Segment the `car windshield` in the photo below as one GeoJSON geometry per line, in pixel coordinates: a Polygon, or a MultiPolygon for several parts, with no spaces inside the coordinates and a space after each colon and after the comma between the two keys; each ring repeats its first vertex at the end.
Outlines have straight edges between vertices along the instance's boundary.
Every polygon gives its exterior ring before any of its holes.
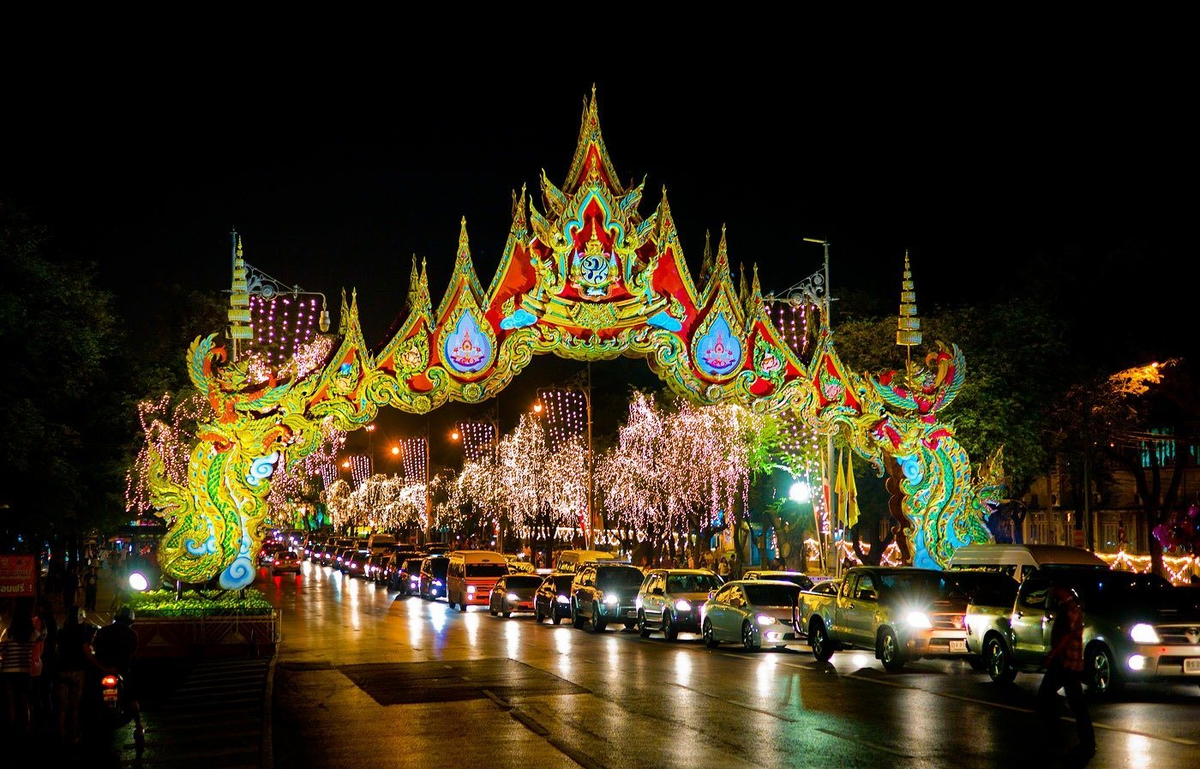
{"type": "Polygon", "coordinates": [[[565,593],[569,592],[573,581],[573,575],[563,575],[561,576],[556,576],[554,579],[555,590],[561,593],[565,593]]]}
{"type": "Polygon", "coordinates": [[[438,558],[436,559],[430,559],[429,563],[431,572],[434,577],[445,580],[448,567],[449,559],[443,558],[438,558]]]}
{"type": "Polygon", "coordinates": [[[800,588],[794,585],[790,586],[781,585],[748,583],[743,585],[747,598],[752,605],[763,607],[790,607],[797,601],[800,588]]]}
{"type": "Polygon", "coordinates": [[[632,567],[624,568],[601,568],[597,570],[597,585],[602,590],[613,590],[625,588],[630,588],[636,591],[642,583],[644,576],[639,569],[632,567]]]}
{"type": "Polygon", "coordinates": [[[946,591],[946,582],[941,573],[916,571],[892,572],[880,571],[871,574],[888,593],[898,593],[906,595],[919,594],[934,596],[944,595],[946,591]]]}
{"type": "Polygon", "coordinates": [[[410,559],[405,561],[403,567],[406,571],[413,572],[419,571],[421,564],[421,559],[410,559]]]}
{"type": "Polygon", "coordinates": [[[483,563],[467,563],[465,566],[465,576],[470,577],[494,577],[503,576],[510,573],[506,564],[483,563]]]}
{"type": "Polygon", "coordinates": [[[670,593],[706,593],[721,586],[720,580],[715,575],[699,574],[688,574],[686,575],[668,575],[666,585],[666,591],[670,593]]]}
{"type": "Polygon", "coordinates": [[[508,588],[535,589],[541,584],[542,578],[535,576],[509,576],[506,583],[508,588]]]}

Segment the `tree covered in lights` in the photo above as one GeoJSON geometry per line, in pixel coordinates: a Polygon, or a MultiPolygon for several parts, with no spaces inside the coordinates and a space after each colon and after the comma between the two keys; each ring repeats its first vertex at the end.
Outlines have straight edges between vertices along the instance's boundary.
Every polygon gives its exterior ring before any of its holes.
{"type": "Polygon", "coordinates": [[[696,406],[684,401],[663,401],[638,392],[630,403],[627,423],[620,428],[617,444],[597,461],[597,485],[602,491],[605,509],[623,527],[632,529],[654,548],[664,547],[674,557],[686,543],[678,540],[679,533],[695,536],[703,547],[716,530],[740,523],[747,508],[752,478],[767,455],[762,438],[775,434],[766,418],[736,405],[696,406]]]}

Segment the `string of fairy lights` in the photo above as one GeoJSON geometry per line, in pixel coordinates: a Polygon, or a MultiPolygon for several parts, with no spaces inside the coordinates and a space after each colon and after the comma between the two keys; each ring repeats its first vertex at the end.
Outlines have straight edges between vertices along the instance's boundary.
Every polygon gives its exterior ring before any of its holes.
{"type": "Polygon", "coordinates": [[[364,483],[371,474],[371,464],[369,456],[358,454],[348,456],[345,461],[349,463],[349,469],[354,488],[356,489],[364,483]]]}
{"type": "MultiPolygon", "coordinates": [[[[812,494],[810,490],[821,486],[822,473],[821,460],[823,455],[820,436],[814,427],[801,421],[794,411],[788,410],[779,416],[780,434],[779,441],[781,450],[791,457],[794,469],[808,485],[813,506],[823,532],[828,533],[830,529],[830,517],[824,494],[812,494]]],[[[806,360],[810,355],[811,342],[809,322],[811,312],[816,309],[806,303],[795,304],[782,302],[774,305],[772,316],[781,339],[799,360],[806,360]]]]}
{"type": "Polygon", "coordinates": [[[249,298],[251,337],[248,353],[264,356],[268,366],[273,370],[297,354],[316,337],[321,312],[317,297],[277,294],[268,298],[252,293],[249,298]]]}
{"type": "Polygon", "coordinates": [[[470,463],[490,460],[495,453],[497,440],[496,431],[496,425],[492,422],[462,422],[457,427],[463,448],[463,457],[464,463],[470,463]]]}
{"type": "Polygon", "coordinates": [[[401,477],[408,483],[424,482],[427,468],[426,441],[422,436],[413,438],[403,438],[398,441],[395,448],[399,449],[398,455],[400,459],[401,477]]]}
{"type": "Polygon", "coordinates": [[[543,408],[541,416],[546,427],[551,452],[586,433],[586,395],[577,389],[549,389],[540,391],[540,402],[543,408]]]}

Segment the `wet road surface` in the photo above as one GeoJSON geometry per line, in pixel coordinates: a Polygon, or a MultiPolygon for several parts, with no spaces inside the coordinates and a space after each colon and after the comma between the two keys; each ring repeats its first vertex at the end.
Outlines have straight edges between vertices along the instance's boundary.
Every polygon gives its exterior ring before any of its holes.
{"type": "MultiPolygon", "coordinates": [[[[1075,741],[1073,723],[1063,721],[1059,749],[1045,749],[1033,702],[1040,676],[1021,674],[1012,687],[999,687],[961,661],[919,661],[892,675],[867,653],[839,652],[828,665],[816,662],[805,647],[749,653],[729,644],[709,651],[698,636],[682,634],[676,643],[612,627],[602,633],[534,622],[531,614],[492,618],[482,606],[463,614],[444,603],[400,596],[374,584],[305,562],[302,575],[262,579],[257,585],[282,612],[283,632],[274,685],[274,762],[285,767],[693,767],[1029,767],[1066,765],[1058,754],[1075,741]]],[[[1200,685],[1132,686],[1113,702],[1090,701],[1099,751],[1087,766],[1138,769],[1196,766],[1200,755],[1200,685]]]]}

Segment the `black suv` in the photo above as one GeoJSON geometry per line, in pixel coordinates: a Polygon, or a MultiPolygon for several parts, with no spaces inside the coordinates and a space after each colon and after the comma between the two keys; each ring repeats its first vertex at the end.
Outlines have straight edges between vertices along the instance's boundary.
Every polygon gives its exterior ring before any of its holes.
{"type": "Polygon", "coordinates": [[[570,618],[570,598],[574,574],[556,572],[546,576],[535,594],[535,621],[539,623],[544,619],[550,619],[556,625],[560,624],[562,618],[570,618]]]}
{"type": "Polygon", "coordinates": [[[577,628],[582,628],[585,622],[590,621],[593,631],[602,632],[609,622],[621,622],[626,629],[633,629],[637,620],[636,597],[645,576],[636,566],[593,562],[579,566],[572,583],[570,605],[572,625],[577,628]]]}

